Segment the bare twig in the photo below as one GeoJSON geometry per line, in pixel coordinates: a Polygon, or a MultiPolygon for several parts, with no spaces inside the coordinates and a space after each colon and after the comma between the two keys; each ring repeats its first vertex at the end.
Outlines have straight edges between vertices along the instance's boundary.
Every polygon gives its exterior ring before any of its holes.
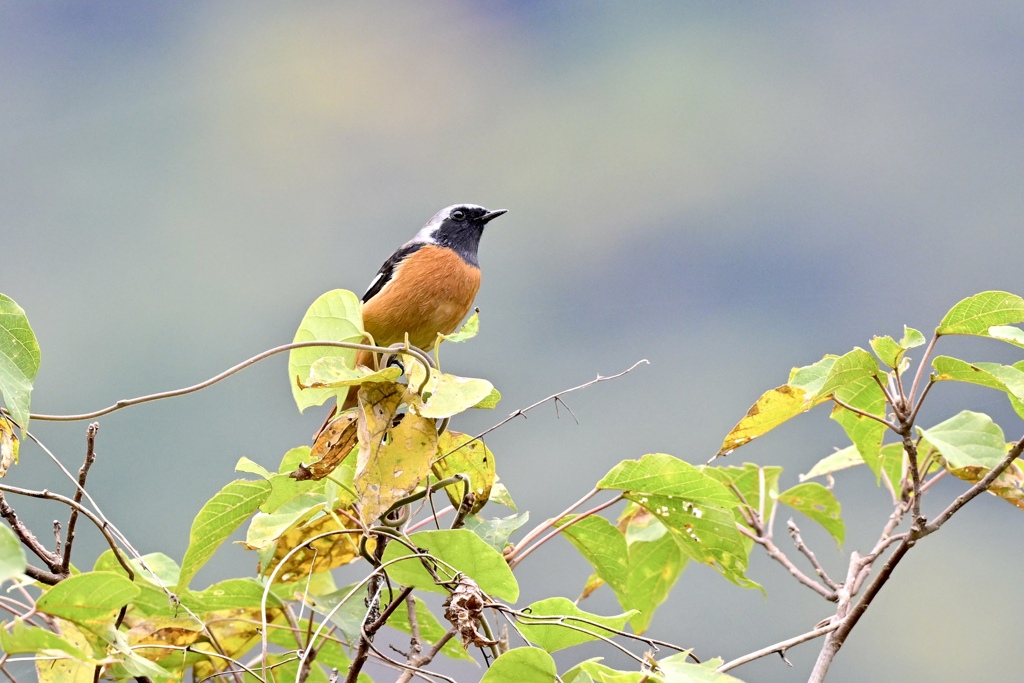
{"type": "MultiPolygon", "coordinates": [[[[913,380],[909,394],[907,396],[907,401],[913,403],[915,399],[916,392],[925,367],[930,356],[939,338],[936,333],[931,339],[924,352],[913,380]]],[[[917,407],[920,407],[920,401],[917,401],[917,407]]],[[[911,414],[916,414],[916,408],[911,414]]]]}
{"type": "Polygon", "coordinates": [[[549,529],[560,520],[574,511],[591,498],[599,493],[599,489],[594,488],[560,514],[543,522],[525,536],[516,546],[511,554],[513,557],[527,545],[542,534],[549,529]]]}
{"type": "Polygon", "coordinates": [[[723,673],[740,666],[775,653],[783,654],[792,647],[828,634],[838,628],[838,624],[833,623],[772,645],[727,662],[716,669],[723,673]]]}
{"type": "Polygon", "coordinates": [[[107,541],[120,565],[124,568],[130,580],[134,581],[135,573],[123,555],[115,540],[110,533],[107,523],[100,519],[89,509],[71,499],[44,489],[40,491],[25,489],[18,487],[0,484],[0,490],[24,496],[58,501],[78,510],[83,515],[93,522],[107,541]]]}
{"type": "Polygon", "coordinates": [[[839,406],[851,412],[860,416],[872,419],[880,423],[893,430],[898,432],[897,426],[883,418],[864,411],[844,402],[833,395],[830,399],[839,406]]]}
{"type": "Polygon", "coordinates": [[[618,496],[579,515],[564,525],[553,530],[546,535],[529,548],[523,549],[521,543],[508,557],[508,562],[510,569],[514,569],[520,562],[553,537],[573,525],[585,518],[601,511],[615,504],[624,498],[624,494],[620,493],[618,496]]]}
{"type": "Polygon", "coordinates": [[[484,436],[499,428],[518,417],[524,416],[529,411],[549,401],[561,400],[563,395],[589,387],[600,382],[616,379],[629,373],[641,364],[649,364],[649,360],[641,359],[625,370],[610,376],[599,375],[594,379],[574,387],[557,392],[526,407],[517,410],[501,421],[485,430],[471,439],[451,451],[441,456],[436,460],[440,460],[468,444],[480,439],[484,436]]]}
{"type": "MultiPolygon", "coordinates": [[[[895,568],[910,549],[922,538],[935,532],[966,504],[989,487],[1024,451],[1024,436],[1008,452],[1002,461],[966,492],[958,497],[930,523],[925,524],[919,516],[912,524],[910,531],[905,534],[857,603],[851,606],[848,613],[840,616],[837,629],[828,635],[811,674],[810,683],[821,683],[839,650],[853,628],[869,607],[871,603],[891,576],[895,568]]],[[[852,586],[858,583],[856,575],[860,570],[853,561],[850,568],[853,575],[846,583],[852,586]]]]}
{"type": "Polygon", "coordinates": [[[806,545],[803,540],[799,529],[791,517],[787,522],[787,527],[791,537],[798,551],[802,553],[809,561],[817,574],[833,592],[841,586],[830,578],[814,554],[806,545]]]}
{"type": "Polygon", "coordinates": [[[781,564],[789,573],[801,583],[831,602],[835,602],[837,598],[836,592],[830,589],[806,575],[791,561],[785,553],[774,544],[773,540],[765,535],[758,535],[737,522],[736,527],[739,531],[764,548],[769,557],[781,564]]]}
{"type": "Polygon", "coordinates": [[[408,661],[408,665],[413,668],[407,669],[396,679],[396,683],[408,683],[417,672],[412,669],[418,668],[430,663],[441,651],[456,633],[456,629],[453,627],[446,632],[431,648],[427,653],[415,656],[408,661]]]}
{"type": "Polygon", "coordinates": [[[8,503],[0,490],[0,515],[4,518],[23,544],[27,547],[51,569],[60,569],[60,557],[46,549],[33,533],[18,517],[15,511],[8,503]]]}
{"type": "MultiPolygon", "coordinates": [[[[95,447],[95,440],[100,424],[95,422],[87,426],[86,441],[87,446],[85,459],[79,471],[78,483],[73,500],[80,505],[85,489],[86,480],[90,469],[96,458],[95,447]]],[[[78,509],[73,507],[70,514],[67,531],[65,547],[61,563],[61,572],[66,574],[69,570],[71,559],[71,554],[78,516],[78,509]]]]}

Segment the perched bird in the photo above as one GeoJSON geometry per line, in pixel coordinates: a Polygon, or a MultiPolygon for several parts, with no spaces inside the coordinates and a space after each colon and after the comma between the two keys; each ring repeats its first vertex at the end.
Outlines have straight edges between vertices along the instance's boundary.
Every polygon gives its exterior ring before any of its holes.
{"type": "MultiPolygon", "coordinates": [[[[504,214],[506,210],[490,210],[474,204],[457,204],[445,208],[435,214],[411,240],[400,247],[384,262],[362,298],[364,327],[379,347],[405,341],[407,333],[410,344],[425,350],[432,349],[439,335],[454,332],[470,310],[480,285],[481,275],[478,258],[479,241],[486,225],[492,220],[504,214]]],[[[372,366],[370,352],[359,352],[356,361],[358,365],[372,366]]],[[[354,406],[356,402],[356,390],[349,393],[342,409],[354,406]]]]}

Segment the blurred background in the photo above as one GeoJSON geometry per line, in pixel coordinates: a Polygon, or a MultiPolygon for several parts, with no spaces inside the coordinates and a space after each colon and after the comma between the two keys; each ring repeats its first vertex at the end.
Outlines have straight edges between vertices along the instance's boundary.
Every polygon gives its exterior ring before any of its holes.
{"type": "MultiPolygon", "coordinates": [[[[474,433],[544,396],[648,359],[651,365],[565,398],[579,422],[548,405],[488,436],[502,479],[535,523],[560,512],[620,460],[660,451],[702,464],[761,392],[785,382],[789,370],[911,325],[928,333],[954,302],[988,288],[1021,293],[1024,154],[1024,4],[1008,2],[716,3],[452,2],[426,3],[5,3],[0,6],[0,233],[4,255],[0,289],[25,308],[43,349],[33,408],[42,413],[83,413],[125,398],[193,384],[269,347],[289,342],[307,306],[321,293],[339,286],[361,294],[383,260],[442,206],[463,201],[509,210],[482,239],[481,335],[443,350],[447,370],[491,379],[505,397],[496,412],[470,415],[452,427],[474,433]]],[[[197,395],[135,407],[103,418],[89,489],[106,513],[143,552],[162,551],[180,560],[193,514],[228,480],[241,455],[273,468],[288,448],[307,443],[323,412],[295,410],[282,355],[197,395]]],[[[839,654],[829,680],[1010,680],[1017,670],[1019,614],[1011,590],[1022,554],[1020,511],[985,495],[909,555],[839,654]]],[[[729,659],[808,630],[833,609],[755,551],[749,573],[769,594],[735,588],[707,567],[690,565],[649,634],[729,659]]],[[[798,518],[817,555],[840,579],[850,552],[869,549],[889,514],[888,496],[866,471],[836,477],[848,530],[843,549],[798,518]]],[[[783,487],[845,440],[821,408],[731,455],[727,463],[783,464],[783,487]]],[[[560,539],[521,564],[522,604],[553,595],[577,596],[590,567],[560,539]]],[[[1023,427],[999,394],[942,386],[921,419],[928,426],[965,407],[990,412],[1016,440],[1023,427]]],[[[805,681],[821,643],[790,650],[791,668],[775,656],[732,672],[748,681],[805,681]]],[[[33,423],[36,433],[72,471],[81,465],[86,424],[33,423]]],[[[38,448],[26,445],[8,483],[72,490],[38,448]]],[[[225,547],[194,585],[253,572],[253,555],[225,547]]],[[[971,360],[1020,358],[994,341],[951,339],[938,349],[971,360]]],[[[65,510],[18,499],[14,504],[43,532],[65,510]]],[[[595,613],[620,611],[607,588],[581,605],[595,613]]],[[[966,486],[946,481],[936,489],[930,515],[966,486]]],[[[90,531],[75,560],[87,568],[102,546],[90,531]]],[[[479,669],[452,668],[463,681],[477,680],[479,669]]],[[[596,647],[611,665],[627,665],[615,652],[596,647]]]]}

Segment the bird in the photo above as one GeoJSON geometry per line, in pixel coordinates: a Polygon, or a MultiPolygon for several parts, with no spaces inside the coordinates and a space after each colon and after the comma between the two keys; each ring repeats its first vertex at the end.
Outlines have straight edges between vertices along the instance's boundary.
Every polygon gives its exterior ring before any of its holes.
{"type": "MultiPolygon", "coordinates": [[[[410,344],[426,351],[432,350],[439,335],[453,333],[471,309],[482,280],[477,249],[485,226],[508,210],[489,210],[477,204],[453,204],[440,210],[407,242],[397,249],[381,266],[362,298],[363,327],[378,346],[388,346],[408,339],[410,344]]],[[[357,354],[356,365],[372,367],[372,353],[363,351],[357,354]]],[[[341,410],[355,406],[357,391],[349,391],[341,410]]]]}

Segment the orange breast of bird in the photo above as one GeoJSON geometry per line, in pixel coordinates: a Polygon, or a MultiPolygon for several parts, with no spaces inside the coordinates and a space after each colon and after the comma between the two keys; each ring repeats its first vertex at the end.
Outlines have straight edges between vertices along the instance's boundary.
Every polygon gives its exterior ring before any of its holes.
{"type": "MultiPolygon", "coordinates": [[[[480,285],[481,277],[480,269],[467,263],[451,249],[430,245],[426,245],[407,257],[398,267],[384,288],[363,305],[364,328],[372,335],[377,345],[384,346],[403,341],[408,332],[410,344],[428,351],[434,346],[438,334],[451,334],[470,310],[480,285]]],[[[360,362],[368,360],[361,355],[360,362]]]]}

